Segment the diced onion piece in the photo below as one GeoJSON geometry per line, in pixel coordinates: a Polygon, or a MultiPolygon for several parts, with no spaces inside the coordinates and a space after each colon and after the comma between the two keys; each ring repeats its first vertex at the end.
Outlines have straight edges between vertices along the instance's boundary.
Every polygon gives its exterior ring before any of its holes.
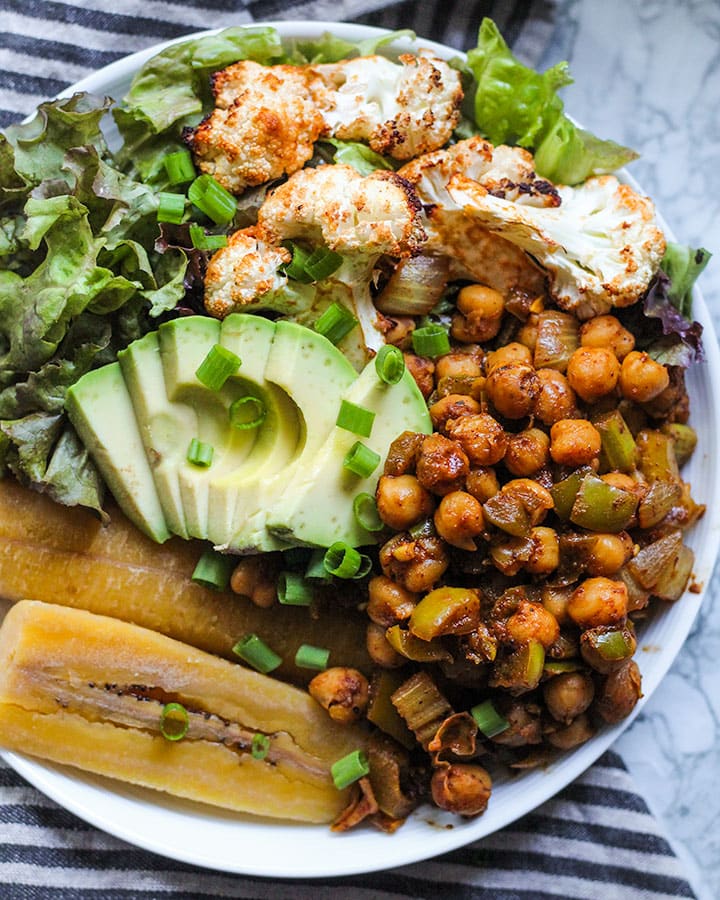
{"type": "Polygon", "coordinates": [[[411,316],[428,314],[437,304],[448,282],[449,260],[445,257],[436,257],[421,255],[412,258],[401,260],[381,292],[375,300],[375,305],[382,313],[390,315],[404,315],[411,316]]]}

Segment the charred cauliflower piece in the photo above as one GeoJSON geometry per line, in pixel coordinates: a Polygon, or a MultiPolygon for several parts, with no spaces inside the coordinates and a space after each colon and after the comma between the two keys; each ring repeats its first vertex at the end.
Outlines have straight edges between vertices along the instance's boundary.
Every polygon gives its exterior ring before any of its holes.
{"type": "Polygon", "coordinates": [[[312,68],[283,65],[268,67],[249,61],[241,61],[217,73],[212,80],[217,107],[196,129],[187,131],[185,137],[200,170],[211,175],[227,190],[239,194],[247,187],[264,183],[300,169],[312,157],[314,144],[325,127],[316,96],[323,88],[312,68]]]}
{"type": "Polygon", "coordinates": [[[460,75],[445,62],[432,56],[403,54],[395,64],[383,56],[369,56],[314,67],[327,88],[326,101],[329,105],[322,111],[329,135],[344,140],[366,141],[376,152],[404,160],[442,147],[450,138],[459,118],[459,110],[463,97],[460,75]]]}
{"type": "Polygon", "coordinates": [[[583,319],[606,313],[612,308],[631,305],[641,297],[658,268],[665,249],[664,235],[657,226],[653,203],[610,175],[595,177],[576,187],[559,187],[561,205],[553,208],[535,208],[493,195],[480,183],[462,175],[453,175],[447,187],[454,204],[479,225],[511,242],[534,258],[547,271],[551,293],[559,305],[583,319]]]}

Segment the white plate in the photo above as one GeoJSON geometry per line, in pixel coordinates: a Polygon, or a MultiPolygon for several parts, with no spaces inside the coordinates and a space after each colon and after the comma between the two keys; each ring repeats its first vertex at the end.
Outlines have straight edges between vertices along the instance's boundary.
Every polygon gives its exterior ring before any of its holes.
{"type": "MultiPolygon", "coordinates": [[[[400,830],[390,837],[368,828],[342,835],[332,834],[326,827],[280,824],[270,820],[254,819],[176,800],[165,795],[82,774],[68,768],[43,764],[17,754],[3,753],[5,760],[38,789],[84,820],[124,840],[173,859],[228,872],[285,878],[326,877],[373,871],[414,862],[444,853],[494,832],[537,807],[572,781],[604,752],[637,715],[670,666],[690,630],[703,597],[689,592],[680,602],[663,608],[643,629],[636,658],[642,670],[644,696],[631,717],[614,727],[608,728],[546,769],[527,772],[495,786],[487,813],[475,820],[463,821],[428,808],[419,809],[400,830]]],[[[708,512],[692,530],[687,541],[696,553],[695,577],[704,586],[709,582],[720,538],[720,486],[719,473],[720,395],[712,386],[720,382],[720,357],[711,321],[701,296],[695,291],[694,313],[705,329],[706,362],[689,371],[692,422],[699,433],[699,448],[683,475],[693,486],[696,499],[707,504],[708,512]]],[[[125,58],[97,72],[66,91],[84,90],[118,99],[124,95],[137,68],[171,41],[125,58]]],[[[316,37],[328,29],[348,41],[356,41],[381,33],[378,29],[335,23],[281,22],[273,24],[283,37],[316,37]]],[[[443,58],[461,55],[456,51],[422,39],[419,46],[430,47],[443,58]]],[[[406,39],[395,46],[401,51],[413,49],[406,39]]]]}

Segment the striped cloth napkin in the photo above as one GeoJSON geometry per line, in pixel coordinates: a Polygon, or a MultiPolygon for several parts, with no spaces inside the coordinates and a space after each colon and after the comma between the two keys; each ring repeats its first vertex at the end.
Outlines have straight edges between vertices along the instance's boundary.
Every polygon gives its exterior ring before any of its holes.
{"type": "MultiPolygon", "coordinates": [[[[404,897],[464,900],[656,900],[695,896],[674,853],[617,755],[608,751],[588,772],[550,801],[503,831],[433,860],[366,876],[305,882],[274,882],[260,878],[222,875],[170,861],[132,847],[89,826],[38,792],[0,760],[0,899],[5,900],[138,900],[215,897],[321,900],[337,896],[381,900],[404,897]]],[[[0,127],[22,119],[40,102],[100,67],[146,46],[200,29],[274,19],[348,20],[391,28],[412,28],[419,34],[464,50],[474,45],[481,16],[492,15],[518,56],[528,64],[538,63],[553,31],[553,0],[427,0],[390,3],[379,0],[55,0],[0,0],[0,127]]]]}

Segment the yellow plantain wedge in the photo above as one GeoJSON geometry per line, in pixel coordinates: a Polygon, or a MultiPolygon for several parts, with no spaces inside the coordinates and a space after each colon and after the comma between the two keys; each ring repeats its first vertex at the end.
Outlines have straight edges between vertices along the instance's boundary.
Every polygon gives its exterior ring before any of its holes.
{"type": "Polygon", "coordinates": [[[365,744],[363,729],[335,724],[306,692],[148,630],[104,616],[35,601],[21,601],[9,611],[0,630],[0,744],[6,748],[205,803],[263,816],[314,823],[331,822],[347,803],[347,793],[336,790],[329,772],[333,762],[365,744]],[[188,731],[179,739],[167,739],[169,703],[180,704],[171,717],[176,737],[179,718],[188,731]]]}

